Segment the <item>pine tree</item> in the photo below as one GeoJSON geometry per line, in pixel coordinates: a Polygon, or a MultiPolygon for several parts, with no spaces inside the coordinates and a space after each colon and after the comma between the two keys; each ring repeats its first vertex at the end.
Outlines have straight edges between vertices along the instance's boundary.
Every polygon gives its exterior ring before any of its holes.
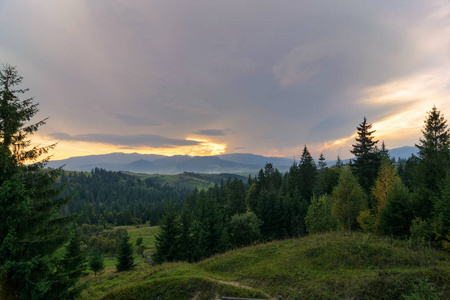
{"type": "Polygon", "coordinates": [[[179,245],[180,227],[178,214],[174,206],[170,202],[167,209],[160,226],[160,232],[156,235],[155,240],[156,253],[155,254],[155,262],[160,263],[167,261],[175,261],[180,260],[180,252],[179,245]]]}
{"type": "Polygon", "coordinates": [[[144,238],[140,237],[136,240],[136,250],[137,254],[138,254],[143,257],[144,257],[144,252],[146,248],[144,244],[143,246],[143,239],[144,238]]]}
{"type": "Polygon", "coordinates": [[[132,245],[129,241],[129,236],[127,233],[126,235],[122,237],[121,243],[119,245],[119,252],[118,254],[116,267],[117,271],[121,272],[122,271],[127,271],[133,269],[135,265],[134,266],[133,249],[132,245]]]}
{"type": "Polygon", "coordinates": [[[337,160],[335,166],[339,168],[343,167],[344,163],[343,165],[342,159],[341,161],[339,154],[337,157],[337,160]]]}
{"type": "Polygon", "coordinates": [[[95,277],[97,273],[101,272],[104,268],[104,259],[100,251],[95,251],[91,256],[90,260],[89,261],[89,267],[92,272],[93,270],[95,277]]]}
{"type": "Polygon", "coordinates": [[[309,203],[313,194],[313,189],[316,181],[317,169],[313,159],[305,144],[301,157],[299,165],[300,185],[299,189],[302,197],[309,203]]]}
{"type": "Polygon", "coordinates": [[[353,149],[351,153],[357,157],[352,164],[352,168],[360,184],[366,192],[369,192],[377,176],[378,169],[381,163],[381,156],[379,151],[376,146],[379,140],[374,140],[373,133],[376,131],[371,131],[372,124],[368,124],[365,116],[363,121],[357,128],[357,132],[356,143],[352,145],[353,149]]]}
{"type": "Polygon", "coordinates": [[[326,168],[327,164],[324,156],[323,153],[321,153],[318,160],[318,165],[320,170],[324,170],[322,169],[326,168]]]}
{"type": "Polygon", "coordinates": [[[57,298],[64,299],[73,299],[77,298],[85,287],[85,285],[76,286],[86,267],[84,254],[82,252],[80,245],[80,235],[77,231],[73,231],[72,235],[68,245],[66,247],[66,252],[64,257],[59,267],[61,271],[61,273],[65,275],[59,283],[52,288],[53,292],[59,291],[59,294],[57,298]]]}
{"type": "Polygon", "coordinates": [[[57,299],[62,292],[57,288],[67,280],[67,271],[59,267],[61,259],[54,255],[67,239],[69,228],[75,217],[62,214],[62,208],[69,203],[70,197],[60,196],[65,186],[55,187],[55,182],[61,170],[44,170],[48,158],[39,160],[40,156],[48,153],[55,145],[41,147],[37,146],[32,147],[28,136],[36,132],[40,127],[46,123],[47,118],[31,125],[26,124],[38,113],[38,104],[33,103],[33,97],[22,101],[18,96],[26,93],[28,89],[17,89],[22,80],[15,67],[6,65],[0,73],[0,231],[0,299],[57,299]]]}
{"type": "Polygon", "coordinates": [[[450,171],[450,131],[448,128],[447,121],[437,108],[434,106],[424,121],[425,125],[422,131],[423,137],[416,146],[419,150],[419,161],[413,177],[414,187],[414,201],[413,203],[415,215],[423,219],[427,219],[431,217],[432,211],[435,201],[441,197],[441,187],[447,175],[450,171]]]}

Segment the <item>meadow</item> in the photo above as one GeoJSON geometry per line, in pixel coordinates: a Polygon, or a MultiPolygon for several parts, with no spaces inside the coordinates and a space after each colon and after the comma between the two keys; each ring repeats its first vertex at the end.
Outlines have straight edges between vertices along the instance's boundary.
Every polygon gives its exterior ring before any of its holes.
{"type": "MultiPolygon", "coordinates": [[[[285,299],[298,299],[298,292],[302,293],[303,299],[401,299],[403,295],[408,295],[416,288],[431,288],[433,293],[444,299],[450,299],[450,254],[427,247],[413,247],[409,242],[355,232],[329,232],[305,237],[272,242],[229,251],[196,263],[165,263],[161,265],[144,264],[143,259],[136,256],[137,265],[134,270],[116,273],[113,260],[109,260],[104,272],[96,277],[91,273],[80,281],[87,286],[80,299],[219,299],[223,296],[275,299],[280,295],[285,299]]],[[[138,228],[127,226],[133,245],[138,237],[143,237],[148,253],[154,250],[154,239],[159,227],[142,227],[138,228]]]]}

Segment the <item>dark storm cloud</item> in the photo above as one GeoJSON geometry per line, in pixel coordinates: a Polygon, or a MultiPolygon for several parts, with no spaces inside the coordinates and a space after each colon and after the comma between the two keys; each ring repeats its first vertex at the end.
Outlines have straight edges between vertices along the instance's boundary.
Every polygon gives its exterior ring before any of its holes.
{"type": "Polygon", "coordinates": [[[212,129],[203,129],[205,130],[200,130],[195,133],[197,134],[207,136],[225,136],[226,134],[224,130],[212,129]]]}
{"type": "Polygon", "coordinates": [[[200,144],[196,141],[166,138],[162,136],[148,134],[130,135],[99,134],[90,134],[72,135],[64,133],[52,133],[51,137],[58,140],[62,140],[77,141],[101,143],[120,146],[123,148],[125,146],[133,148],[134,147],[147,147],[158,148],[162,147],[169,148],[181,146],[192,146],[200,144]]]}

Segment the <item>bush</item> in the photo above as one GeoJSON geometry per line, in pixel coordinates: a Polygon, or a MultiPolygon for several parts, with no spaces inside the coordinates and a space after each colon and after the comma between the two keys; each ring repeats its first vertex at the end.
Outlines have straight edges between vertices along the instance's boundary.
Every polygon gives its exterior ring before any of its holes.
{"type": "Polygon", "coordinates": [[[306,228],[308,233],[316,233],[330,231],[334,230],[337,226],[337,222],[332,214],[332,204],[331,200],[328,195],[323,195],[318,198],[315,196],[313,196],[305,218],[306,228]]]}
{"type": "Polygon", "coordinates": [[[252,212],[248,212],[244,214],[236,214],[232,216],[229,225],[229,239],[232,247],[241,247],[245,246],[250,245],[256,241],[260,238],[261,234],[260,227],[261,229],[262,221],[252,212]]]}

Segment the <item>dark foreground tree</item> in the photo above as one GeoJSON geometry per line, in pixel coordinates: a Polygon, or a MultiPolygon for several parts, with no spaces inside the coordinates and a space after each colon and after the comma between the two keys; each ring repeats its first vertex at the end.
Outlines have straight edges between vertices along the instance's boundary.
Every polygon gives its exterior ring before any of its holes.
{"type": "Polygon", "coordinates": [[[55,253],[67,239],[70,224],[75,216],[62,215],[62,208],[69,203],[69,197],[60,197],[64,187],[55,187],[55,182],[61,170],[44,170],[45,164],[48,158],[38,161],[39,157],[46,154],[54,145],[44,147],[32,146],[28,136],[37,131],[39,127],[45,124],[46,119],[33,124],[27,124],[38,112],[37,104],[33,103],[33,98],[22,100],[18,98],[28,90],[18,88],[22,81],[15,68],[7,65],[0,72],[0,299],[60,299],[61,290],[56,288],[66,281],[68,271],[60,267],[61,261],[55,253]]]}
{"type": "Polygon", "coordinates": [[[119,249],[118,258],[117,256],[118,263],[116,264],[116,268],[118,272],[130,270],[134,268],[133,247],[131,243],[129,241],[129,236],[127,233],[122,239],[120,244],[119,245],[119,249]]]}

